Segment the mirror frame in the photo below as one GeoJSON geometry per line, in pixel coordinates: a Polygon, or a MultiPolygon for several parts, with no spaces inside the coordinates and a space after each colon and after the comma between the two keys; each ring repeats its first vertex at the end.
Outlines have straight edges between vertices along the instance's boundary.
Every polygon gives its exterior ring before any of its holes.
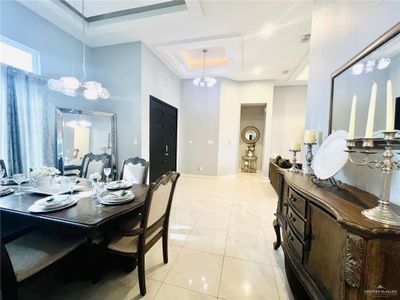
{"type": "Polygon", "coordinates": [[[111,141],[112,145],[111,150],[111,155],[113,155],[115,160],[115,164],[116,174],[118,174],[118,165],[117,148],[116,115],[115,113],[92,111],[86,111],[56,107],[56,123],[55,150],[56,167],[60,170],[61,174],[64,174],[64,166],[63,143],[63,114],[69,113],[70,114],[76,114],[97,116],[110,117],[111,119],[111,141]]]}
{"type": "Polygon", "coordinates": [[[243,141],[247,144],[256,144],[258,141],[260,137],[260,132],[256,127],[252,126],[246,126],[242,131],[241,136],[243,141]],[[255,140],[251,141],[248,140],[245,136],[246,131],[248,131],[249,130],[254,130],[257,134],[257,138],[255,140]]]}
{"type": "Polygon", "coordinates": [[[332,133],[333,110],[334,92],[334,79],[340,75],[355,64],[370,54],[378,48],[400,33],[400,22],[399,22],[388,30],[355,56],[342,66],[333,73],[331,77],[330,103],[329,121],[329,125],[328,134],[332,133]]]}

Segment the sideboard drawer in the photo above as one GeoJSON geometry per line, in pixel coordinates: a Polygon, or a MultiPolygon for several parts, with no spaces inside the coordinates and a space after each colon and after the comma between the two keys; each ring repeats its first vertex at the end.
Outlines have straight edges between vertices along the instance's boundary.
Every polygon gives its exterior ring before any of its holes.
{"type": "Polygon", "coordinates": [[[288,244],[297,255],[300,260],[301,262],[303,258],[303,245],[302,243],[297,237],[290,226],[290,224],[287,229],[287,240],[288,244]]]}
{"type": "Polygon", "coordinates": [[[289,191],[289,204],[297,210],[301,215],[301,216],[305,218],[306,214],[306,199],[304,198],[293,190],[293,189],[290,188],[289,191]]]}
{"type": "Polygon", "coordinates": [[[305,237],[305,223],[298,215],[293,209],[290,204],[287,215],[287,218],[289,223],[293,229],[304,241],[305,237]]]}

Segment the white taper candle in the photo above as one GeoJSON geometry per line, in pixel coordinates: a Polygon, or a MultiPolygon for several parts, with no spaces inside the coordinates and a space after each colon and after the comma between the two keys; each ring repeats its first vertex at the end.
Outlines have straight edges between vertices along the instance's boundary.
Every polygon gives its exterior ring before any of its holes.
{"type": "Polygon", "coordinates": [[[350,117],[349,130],[349,135],[348,139],[352,140],[353,139],[355,138],[355,131],[356,113],[356,109],[357,97],[354,93],[352,100],[352,105],[350,117]]]}
{"type": "Polygon", "coordinates": [[[377,88],[377,84],[375,83],[373,83],[371,91],[370,101],[369,108],[367,123],[365,135],[365,138],[372,138],[373,136],[374,126],[374,122],[376,106],[377,88]]]}
{"type": "Polygon", "coordinates": [[[394,131],[394,105],[392,88],[392,84],[391,80],[388,80],[387,83],[387,95],[386,93],[387,99],[387,108],[386,127],[386,131],[394,131]]]}

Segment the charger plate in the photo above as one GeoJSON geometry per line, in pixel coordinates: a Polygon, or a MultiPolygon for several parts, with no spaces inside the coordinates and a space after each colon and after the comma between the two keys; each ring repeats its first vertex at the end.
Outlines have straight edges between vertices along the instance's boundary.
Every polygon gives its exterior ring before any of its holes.
{"type": "Polygon", "coordinates": [[[333,133],[329,136],[325,140],[320,147],[315,157],[314,166],[314,171],[316,176],[321,179],[327,179],[333,176],[337,173],[344,167],[348,160],[348,153],[343,150],[347,150],[347,144],[346,140],[348,137],[348,132],[342,130],[338,130],[333,133]]]}

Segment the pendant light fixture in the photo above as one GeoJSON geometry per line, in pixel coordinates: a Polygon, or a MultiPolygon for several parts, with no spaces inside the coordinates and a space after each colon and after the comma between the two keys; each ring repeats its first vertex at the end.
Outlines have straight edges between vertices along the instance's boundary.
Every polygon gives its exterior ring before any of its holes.
{"type": "MultiPolygon", "coordinates": [[[[100,82],[92,81],[86,81],[86,31],[85,20],[82,20],[82,24],[83,40],[82,44],[83,48],[82,64],[82,68],[83,76],[80,82],[76,77],[70,76],[61,77],[60,79],[48,79],[48,85],[49,89],[56,91],[61,92],[65,95],[75,97],[78,93],[83,95],[84,98],[88,100],[95,100],[99,98],[106,99],[110,97],[109,91],[105,88],[104,88],[100,82]]],[[[84,15],[84,0],[80,0],[82,1],[82,15],[84,15]]]]}
{"type": "Polygon", "coordinates": [[[206,76],[206,55],[208,51],[207,49],[203,49],[203,76],[197,77],[194,78],[193,83],[196,86],[205,87],[203,86],[212,87],[215,85],[216,81],[216,80],[214,77],[206,76]]]}

